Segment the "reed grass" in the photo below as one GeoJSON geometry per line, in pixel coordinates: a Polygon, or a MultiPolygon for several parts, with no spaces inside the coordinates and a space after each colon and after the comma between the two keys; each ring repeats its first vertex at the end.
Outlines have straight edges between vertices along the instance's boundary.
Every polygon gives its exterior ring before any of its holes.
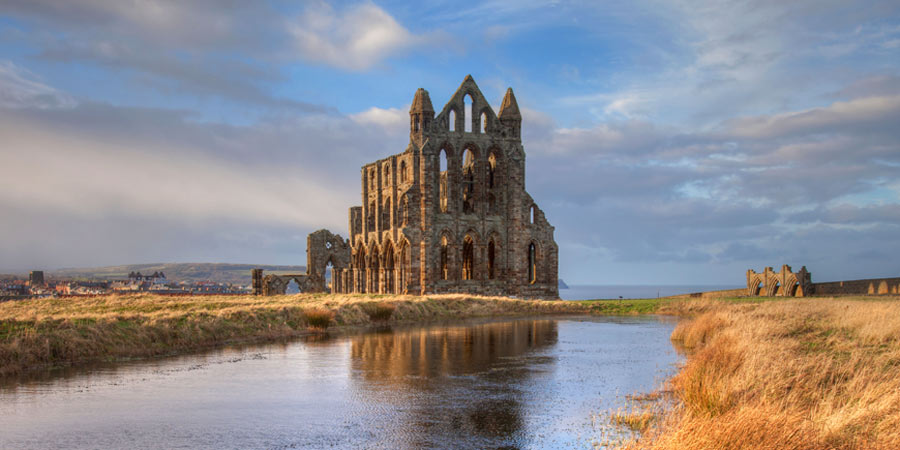
{"type": "MultiPolygon", "coordinates": [[[[721,301],[705,304],[700,313],[674,330],[671,340],[690,349],[688,359],[677,375],[666,386],[674,395],[674,401],[659,420],[646,426],[639,439],[623,444],[620,448],[679,449],[900,449],[900,296],[832,299],[820,298],[743,303],[721,301]]],[[[644,426],[642,412],[638,410],[619,420],[629,428],[644,426]]]]}
{"type": "Polygon", "coordinates": [[[303,311],[303,313],[310,327],[319,330],[326,330],[329,326],[335,315],[332,311],[322,308],[308,308],[303,311]]]}
{"type": "Polygon", "coordinates": [[[303,294],[265,297],[253,296],[200,296],[192,297],[141,294],[72,298],[33,299],[0,303],[0,377],[58,365],[174,354],[231,343],[288,338],[309,333],[312,326],[321,330],[330,326],[354,326],[381,323],[405,323],[470,317],[585,313],[588,309],[575,302],[522,300],[500,297],[476,297],[464,295],[395,296],[303,294]]]}

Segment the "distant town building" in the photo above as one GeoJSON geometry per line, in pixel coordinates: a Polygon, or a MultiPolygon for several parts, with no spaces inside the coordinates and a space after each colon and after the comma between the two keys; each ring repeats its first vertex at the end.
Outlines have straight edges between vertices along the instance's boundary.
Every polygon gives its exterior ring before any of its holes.
{"type": "Polygon", "coordinates": [[[34,270],[30,272],[29,277],[29,284],[33,287],[38,286],[42,286],[45,284],[44,275],[43,271],[34,270]]]}

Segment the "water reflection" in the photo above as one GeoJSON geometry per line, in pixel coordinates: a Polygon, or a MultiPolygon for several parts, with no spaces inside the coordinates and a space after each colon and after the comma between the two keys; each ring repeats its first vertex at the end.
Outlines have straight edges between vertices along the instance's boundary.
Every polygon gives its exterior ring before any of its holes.
{"type": "Polygon", "coordinates": [[[95,368],[26,381],[0,390],[0,448],[542,448],[588,447],[592,433],[591,414],[616,406],[621,394],[651,389],[677,358],[667,339],[674,325],[651,318],[581,319],[525,319],[399,328],[265,345],[220,349],[208,353],[95,368]]]}
{"type": "Polygon", "coordinates": [[[536,351],[555,345],[558,339],[557,321],[553,320],[521,320],[512,322],[485,323],[465,326],[446,326],[423,330],[387,331],[353,338],[351,342],[351,378],[358,393],[390,406],[395,414],[392,444],[402,447],[436,446],[449,441],[475,446],[496,444],[497,440],[515,442],[517,435],[525,433],[524,407],[529,401],[530,391],[522,389],[521,385],[534,374],[552,370],[556,357],[552,355],[543,355],[536,351]]]}

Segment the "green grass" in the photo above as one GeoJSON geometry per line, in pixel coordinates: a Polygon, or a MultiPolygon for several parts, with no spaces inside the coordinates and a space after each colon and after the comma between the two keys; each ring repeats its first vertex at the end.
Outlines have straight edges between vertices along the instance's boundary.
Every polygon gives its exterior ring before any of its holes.
{"type": "Polygon", "coordinates": [[[669,299],[660,299],[633,299],[611,300],[594,300],[574,301],[577,303],[587,306],[592,314],[615,315],[629,315],[652,314],[659,312],[661,306],[665,304],[674,301],[669,299]]]}

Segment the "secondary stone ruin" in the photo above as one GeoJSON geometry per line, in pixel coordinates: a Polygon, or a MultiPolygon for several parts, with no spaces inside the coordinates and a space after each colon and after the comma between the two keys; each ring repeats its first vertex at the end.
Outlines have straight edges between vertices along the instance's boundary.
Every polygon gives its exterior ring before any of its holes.
{"type": "Polygon", "coordinates": [[[811,279],[811,274],[804,265],[797,273],[793,272],[790,266],[785,264],[782,267],[780,272],[775,272],[772,267],[766,267],[762,273],[758,273],[751,269],[747,270],[747,296],[766,296],[801,297],[812,294],[813,289],[811,279]]]}
{"type": "Polygon", "coordinates": [[[780,272],[776,272],[770,267],[766,267],[762,273],[758,273],[752,270],[747,270],[747,296],[768,296],[801,297],[813,295],[825,296],[830,295],[871,295],[894,294],[900,293],[900,278],[880,278],[812,283],[811,274],[804,265],[798,272],[794,273],[789,265],[783,265],[780,272]]]}
{"type": "Polygon", "coordinates": [[[265,275],[258,268],[253,271],[253,291],[260,295],[280,294],[291,280],[296,280],[302,292],[421,294],[440,293],[461,293],[516,296],[532,298],[558,298],[558,252],[553,228],[525,188],[525,153],[521,137],[522,117],[511,87],[507,91],[496,115],[471,76],[466,76],[458,90],[436,115],[427,90],[417,89],[410,110],[410,143],[404,151],[361,167],[361,205],[349,208],[349,240],[322,229],[310,235],[307,245],[307,274],[265,275]],[[331,263],[331,284],[326,286],[326,266],[331,263]]]}

